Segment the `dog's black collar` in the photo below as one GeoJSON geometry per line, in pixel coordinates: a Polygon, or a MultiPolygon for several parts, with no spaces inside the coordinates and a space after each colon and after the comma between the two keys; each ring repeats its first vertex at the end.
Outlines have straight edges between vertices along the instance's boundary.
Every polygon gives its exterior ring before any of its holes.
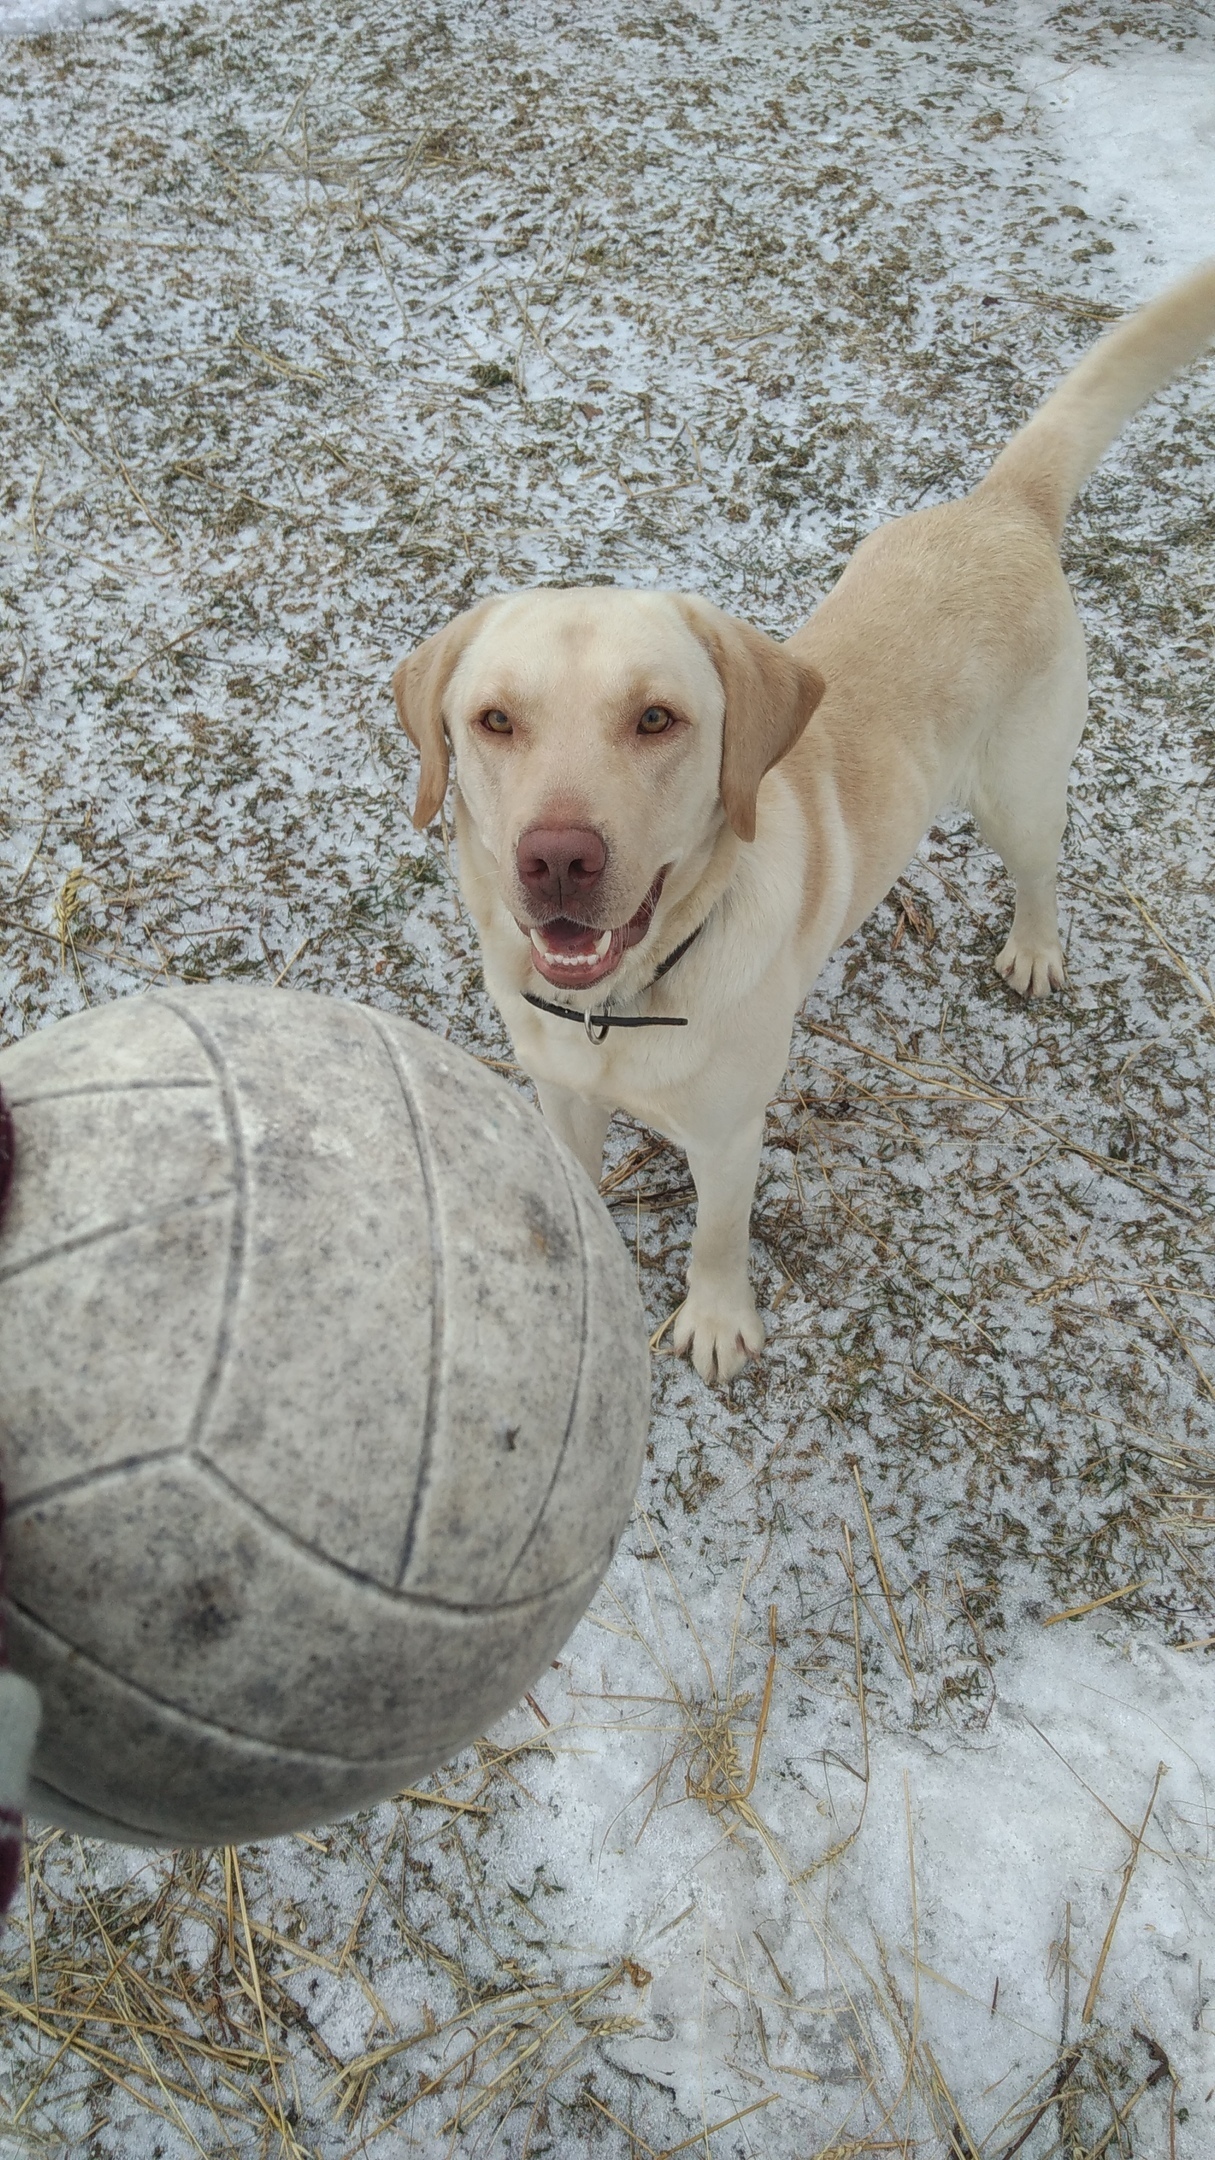
{"type": "MultiPolygon", "coordinates": [[[[583,1024],[588,1040],[596,1045],[602,1043],[609,1029],[614,1027],[685,1026],[689,1024],[686,1017],[616,1015],[607,1010],[597,1013],[583,1011],[549,1002],[531,993],[523,992],[524,1001],[542,1012],[583,1024]]],[[[700,935],[705,926],[704,921],[664,959],[650,982],[649,989],[674,968],[700,935]]]]}

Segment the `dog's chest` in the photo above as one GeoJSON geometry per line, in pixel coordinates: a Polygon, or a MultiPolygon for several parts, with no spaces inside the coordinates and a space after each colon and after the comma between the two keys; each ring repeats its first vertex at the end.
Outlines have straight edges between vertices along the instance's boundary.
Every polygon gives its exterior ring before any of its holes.
{"type": "Polygon", "coordinates": [[[533,1021],[531,1010],[520,999],[511,1001],[522,1009],[523,1019],[510,1012],[508,1019],[521,1062],[532,1078],[613,1108],[619,1108],[646,1121],[667,1095],[686,1081],[697,1061],[687,1037],[691,1030],[662,1027],[610,1029],[602,1042],[590,1042],[584,1028],[554,1017],[533,1021]]]}

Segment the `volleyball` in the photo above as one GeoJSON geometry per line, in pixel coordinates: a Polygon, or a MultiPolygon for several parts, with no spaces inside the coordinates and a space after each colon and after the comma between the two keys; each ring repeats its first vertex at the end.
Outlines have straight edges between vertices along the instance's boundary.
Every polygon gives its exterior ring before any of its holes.
{"type": "Polygon", "coordinates": [[[648,1416],[648,1348],[632,1264],[591,1182],[515,1089],[451,1043],[377,1010],[309,994],[222,984],[168,987],[56,1023],[0,1053],[0,1087],[13,1115],[16,1169],[0,1240],[0,1400],[11,1662],[43,1695],[28,1812],[54,1825],[140,1844],[227,1844],[324,1822],[389,1796],[447,1760],[518,1700],[559,1649],[596,1591],[628,1516],[642,1463],[648,1416]]]}

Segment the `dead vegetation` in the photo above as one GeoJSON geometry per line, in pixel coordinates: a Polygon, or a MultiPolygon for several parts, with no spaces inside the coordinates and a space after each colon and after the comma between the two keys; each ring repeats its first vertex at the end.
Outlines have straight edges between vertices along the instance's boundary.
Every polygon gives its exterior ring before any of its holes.
{"type": "MultiPolygon", "coordinates": [[[[759,2109],[797,2102],[806,2089],[861,2088],[865,2128],[845,2098],[839,2135],[814,2148],[826,2160],[890,2151],[1011,2160],[1018,2153],[1086,2160],[1125,2150],[1149,2095],[1163,2096],[1171,2150],[1176,2150],[1177,2080],[1166,2051],[1149,2030],[1113,2031],[1101,2018],[1101,1986],[1131,1881],[1149,1840],[1163,1764],[1128,1843],[1119,1892],[1090,1972],[1073,1937],[1070,1904],[1050,1956],[1062,2022],[1057,2052],[976,2128],[942,2072],[920,1991],[948,1986],[919,1941],[914,1811],[904,1775],[903,1834],[911,1923],[906,1941],[855,1940],[835,1928],[822,1887],[864,1825],[870,1771],[863,1593],[846,1531],[840,1554],[851,1614],[854,1807],[849,1824],[802,1866],[768,1822],[758,1775],[778,1671],[789,1668],[773,1610],[759,1696],[735,1685],[744,1602],[739,1595],[724,1670],[717,1671],[669,1569],[669,1607],[642,1630],[618,1598],[598,1625],[634,1636],[661,1684],[660,1694],[575,1701],[576,1723],[540,1735],[503,1748],[484,1743],[427,1787],[362,1821],[290,1841],[292,1895],[284,1900],[283,1846],[168,1857],[135,1865],[55,1831],[30,1840],[27,1919],[9,1934],[0,2005],[24,2065],[3,2135],[11,2151],[111,2150],[93,2139],[104,2125],[134,2150],[140,2116],[158,2125],[151,2151],[291,2155],[409,2151],[618,2152],[665,2160],[713,2139],[759,2109]],[[661,1737],[659,1767],[631,1798],[636,1840],[662,1835],[662,1812],[691,1803],[731,1839],[750,1841],[781,1876],[798,1923],[820,1943],[826,1984],[807,1994],[795,1988],[759,1925],[703,1952],[704,1969],[763,2068],[764,2092],[688,2137],[654,2141],[655,2094],[613,2061],[612,2044],[646,2026],[653,1979],[646,1946],[573,1975],[540,1908],[559,1888],[538,1868],[530,1890],[508,1893],[527,1929],[525,1956],[501,1906],[486,1910],[493,1874],[476,1860],[476,1840],[497,1808],[539,1803],[528,1774],[602,1731],[619,1740],[630,1729],[661,1737]],[[406,2023],[385,2004],[381,1976],[407,1960],[422,1981],[418,2012],[406,2023]],[[362,2043],[337,2052],[321,2028],[339,1989],[355,2002],[362,2043]],[[474,1893],[469,1905],[426,1855],[435,1843],[448,1863],[457,1854],[474,1893]],[[679,1676],[690,1645],[700,1672],[691,1686],[679,1676]],[[669,1649],[672,1617],[683,1640],[669,1649]]],[[[650,1930],[654,1947],[689,1918],[690,1908],[650,1930]]]]}

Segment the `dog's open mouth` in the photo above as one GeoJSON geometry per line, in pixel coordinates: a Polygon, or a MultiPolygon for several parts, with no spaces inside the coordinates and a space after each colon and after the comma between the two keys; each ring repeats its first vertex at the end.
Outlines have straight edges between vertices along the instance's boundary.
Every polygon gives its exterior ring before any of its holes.
{"type": "Polygon", "coordinates": [[[559,915],[542,925],[521,925],[530,937],[532,965],[548,983],[572,989],[588,989],[616,971],[625,951],[638,944],[647,933],[662,890],[666,873],[665,869],[658,875],[635,914],[622,926],[602,928],[559,915]]]}

